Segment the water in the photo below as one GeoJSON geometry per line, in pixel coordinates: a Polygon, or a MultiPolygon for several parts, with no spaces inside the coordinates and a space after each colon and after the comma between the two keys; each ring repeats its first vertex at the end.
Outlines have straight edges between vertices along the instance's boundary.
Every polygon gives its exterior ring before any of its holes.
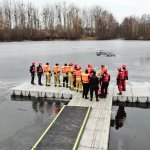
{"type": "MultiPolygon", "coordinates": [[[[31,42],[22,42],[0,43],[0,62],[1,66],[0,77],[0,117],[1,121],[0,126],[0,149],[6,150],[10,149],[15,150],[26,149],[30,149],[30,148],[38,138],[47,126],[56,115],[55,110],[55,105],[44,103],[45,104],[34,103],[31,101],[11,101],[9,94],[9,89],[19,84],[26,82],[30,82],[29,67],[32,61],[39,62],[49,62],[51,66],[58,62],[61,66],[66,62],[74,61],[82,66],[83,70],[87,65],[89,63],[93,64],[97,71],[102,64],[109,66],[109,72],[111,76],[111,84],[115,84],[115,79],[117,72],[116,68],[120,65],[125,63],[129,71],[129,79],[128,84],[133,85],[150,85],[150,71],[149,67],[150,63],[150,42],[146,41],[131,41],[113,40],[108,41],[53,41],[31,42]],[[96,51],[102,49],[113,52],[118,56],[116,57],[100,57],[96,56],[96,51]]],[[[137,115],[142,112],[145,118],[149,116],[149,112],[145,113],[145,110],[139,109],[128,108],[130,112],[134,110],[136,112],[134,118],[138,118],[141,123],[141,130],[146,133],[149,129],[146,122],[144,122],[142,116],[137,115]]],[[[117,144],[117,138],[122,135],[120,131],[116,133],[111,129],[111,137],[116,137],[116,146],[117,144]]],[[[141,144],[135,139],[137,146],[141,144]]],[[[120,148],[116,149],[111,148],[111,150],[120,150],[120,148]]],[[[138,129],[138,125],[135,125],[134,128],[138,129]]],[[[135,121],[129,120],[130,124],[135,121]]],[[[137,137],[142,133],[137,133],[137,137]]],[[[131,113],[127,113],[129,117],[131,113]]],[[[141,138],[142,142],[145,138],[141,138]]],[[[130,145],[132,146],[132,143],[127,143],[130,145]]],[[[144,134],[141,136],[144,137],[144,134]]],[[[145,149],[147,148],[145,145],[145,149]]],[[[144,150],[144,146],[142,149],[144,150]]],[[[129,135],[130,138],[130,132],[129,135]]]]}
{"type": "MultiPolygon", "coordinates": [[[[125,107],[126,117],[124,120],[120,120],[119,125],[115,126],[117,125],[115,123],[114,127],[111,127],[110,133],[109,150],[149,150],[150,145],[149,141],[150,135],[150,125],[149,127],[150,121],[150,109],[146,109],[125,107]]],[[[117,112],[118,107],[116,106],[112,108],[117,112]]]]}

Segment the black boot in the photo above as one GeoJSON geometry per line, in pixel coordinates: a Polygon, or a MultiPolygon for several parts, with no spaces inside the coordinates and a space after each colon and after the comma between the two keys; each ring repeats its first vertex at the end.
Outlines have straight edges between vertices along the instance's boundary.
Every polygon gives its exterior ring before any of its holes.
{"type": "Polygon", "coordinates": [[[86,94],[85,99],[89,99],[86,94]]]}

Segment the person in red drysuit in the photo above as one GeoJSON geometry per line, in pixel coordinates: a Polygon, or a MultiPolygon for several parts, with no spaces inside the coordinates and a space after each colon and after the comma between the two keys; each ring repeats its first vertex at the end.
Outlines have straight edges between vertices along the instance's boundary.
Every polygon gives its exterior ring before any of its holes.
{"type": "Polygon", "coordinates": [[[124,74],[122,72],[121,68],[116,68],[118,69],[118,73],[117,78],[116,78],[119,92],[118,95],[122,95],[122,85],[124,78],[124,74]]]}
{"type": "Polygon", "coordinates": [[[122,90],[125,91],[126,91],[126,80],[128,80],[128,70],[126,69],[126,65],[124,63],[122,66],[122,72],[124,75],[124,79],[122,83],[122,90]]]}

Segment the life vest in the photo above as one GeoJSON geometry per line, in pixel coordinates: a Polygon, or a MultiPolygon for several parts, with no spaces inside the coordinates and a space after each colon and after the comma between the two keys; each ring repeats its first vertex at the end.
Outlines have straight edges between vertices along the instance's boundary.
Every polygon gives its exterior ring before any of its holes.
{"type": "Polygon", "coordinates": [[[62,66],[62,73],[66,73],[67,71],[67,66],[62,66]]]}
{"type": "Polygon", "coordinates": [[[44,65],[44,72],[49,72],[50,71],[50,67],[48,65],[44,65]]]}
{"type": "Polygon", "coordinates": [[[80,77],[81,75],[81,70],[76,70],[75,73],[76,77],[80,77]]]}
{"type": "Polygon", "coordinates": [[[38,69],[38,73],[42,73],[43,71],[42,67],[39,67],[38,69]]]}
{"type": "Polygon", "coordinates": [[[105,74],[103,80],[104,83],[108,83],[110,78],[110,75],[109,74],[105,74]]]}
{"type": "Polygon", "coordinates": [[[83,83],[89,83],[89,74],[82,73],[82,75],[81,73],[83,83]]]}
{"type": "Polygon", "coordinates": [[[67,66],[67,70],[69,74],[72,72],[73,72],[72,66],[67,66]]]}
{"type": "Polygon", "coordinates": [[[34,66],[31,71],[33,73],[35,73],[36,70],[34,66]]]}
{"type": "Polygon", "coordinates": [[[59,71],[59,66],[53,66],[53,71],[54,73],[58,73],[60,70],[59,71]]]}

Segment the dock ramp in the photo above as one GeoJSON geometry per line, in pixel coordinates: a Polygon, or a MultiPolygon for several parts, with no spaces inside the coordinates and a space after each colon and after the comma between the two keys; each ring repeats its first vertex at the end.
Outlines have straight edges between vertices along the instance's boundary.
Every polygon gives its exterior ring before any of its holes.
{"type": "Polygon", "coordinates": [[[71,106],[64,106],[61,111],[60,111],[56,117],[48,127],[36,143],[31,150],[72,150],[70,149],[76,150],[80,141],[81,136],[85,126],[87,120],[90,113],[91,107],[87,107],[71,106]]]}

